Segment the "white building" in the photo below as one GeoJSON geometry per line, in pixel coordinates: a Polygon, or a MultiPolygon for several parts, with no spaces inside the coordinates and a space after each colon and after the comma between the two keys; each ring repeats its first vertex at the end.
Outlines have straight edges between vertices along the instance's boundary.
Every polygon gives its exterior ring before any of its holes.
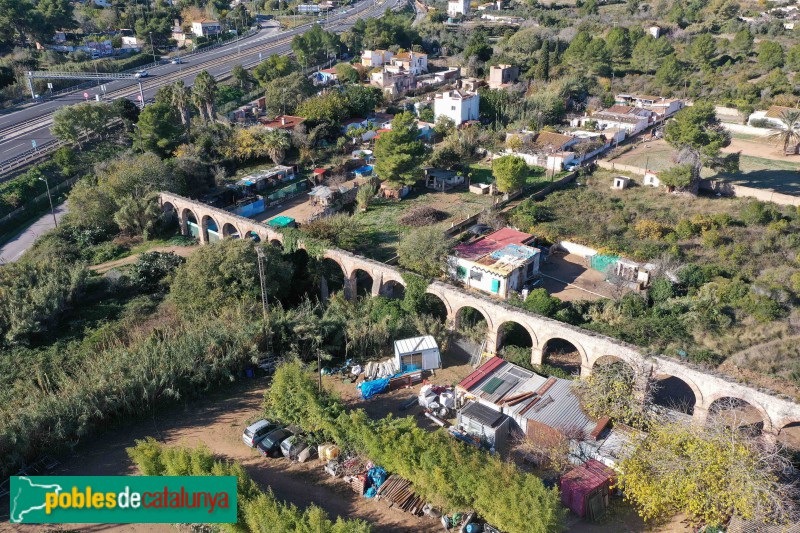
{"type": "Polygon", "coordinates": [[[648,110],[656,114],[658,119],[663,119],[672,115],[684,107],[684,102],[679,99],[666,98],[657,96],[630,94],[619,94],[615,96],[615,102],[619,104],[648,110]]]}
{"type": "Polygon", "coordinates": [[[413,52],[404,52],[398,54],[390,60],[391,66],[387,69],[399,72],[404,71],[415,76],[417,76],[427,72],[428,68],[427,54],[411,51],[413,52]]]}
{"type": "Polygon", "coordinates": [[[192,22],[192,33],[196,36],[201,37],[206,37],[219,34],[221,31],[221,26],[218,21],[206,19],[192,22]]]}
{"type": "Polygon", "coordinates": [[[449,0],[448,2],[447,13],[449,17],[456,17],[460,15],[467,15],[470,10],[470,0],[449,0]]]}
{"type": "Polygon", "coordinates": [[[594,123],[597,129],[601,131],[607,129],[624,130],[629,137],[637,134],[647,128],[650,123],[655,121],[655,113],[650,110],[633,106],[616,104],[607,109],[596,112],[591,115],[586,115],[572,120],[570,124],[574,127],[586,127],[588,123],[594,123]]]}
{"type": "Polygon", "coordinates": [[[369,68],[373,68],[382,66],[386,64],[389,64],[393,56],[393,53],[387,50],[363,50],[361,57],[362,66],[369,68]]]}
{"type": "Polygon", "coordinates": [[[651,170],[647,170],[644,175],[643,183],[645,186],[649,186],[657,188],[660,187],[661,183],[659,178],[657,172],[651,170]]]}
{"type": "Polygon", "coordinates": [[[405,372],[419,370],[429,370],[441,368],[441,360],[440,351],[435,339],[431,335],[423,336],[394,341],[394,347],[395,361],[397,366],[401,372],[405,372]]]}
{"type": "Polygon", "coordinates": [[[434,99],[434,114],[437,121],[442,116],[450,117],[457,127],[465,122],[479,119],[479,95],[476,93],[471,93],[461,90],[450,90],[436,95],[434,99]]]}
{"type": "Polygon", "coordinates": [[[468,243],[460,244],[454,248],[454,254],[449,261],[449,273],[452,278],[462,283],[467,287],[506,299],[510,296],[510,291],[521,291],[525,282],[539,273],[541,251],[528,245],[535,236],[507,227],[468,243]]]}

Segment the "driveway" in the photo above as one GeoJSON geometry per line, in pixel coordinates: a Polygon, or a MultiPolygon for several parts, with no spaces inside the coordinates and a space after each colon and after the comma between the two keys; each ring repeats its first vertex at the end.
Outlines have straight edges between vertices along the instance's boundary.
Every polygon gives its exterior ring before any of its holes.
{"type": "MultiPolygon", "coordinates": [[[[39,236],[55,227],[52,213],[48,211],[27,228],[0,248],[0,264],[14,262],[18,260],[28,248],[30,248],[39,236]]],[[[67,212],[67,203],[65,202],[55,207],[55,217],[59,222],[67,212]]]]}
{"type": "Polygon", "coordinates": [[[612,298],[614,287],[605,281],[604,274],[588,267],[587,260],[577,255],[569,254],[553,254],[546,263],[541,264],[540,270],[543,276],[543,286],[551,296],[555,296],[563,301],[590,300],[597,300],[603,298],[612,298]]]}

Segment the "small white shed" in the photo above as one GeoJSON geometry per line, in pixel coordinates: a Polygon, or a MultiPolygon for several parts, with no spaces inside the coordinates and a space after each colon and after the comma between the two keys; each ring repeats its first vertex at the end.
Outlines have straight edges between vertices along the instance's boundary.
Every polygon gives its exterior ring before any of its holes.
{"type": "Polygon", "coordinates": [[[439,348],[435,340],[431,335],[411,338],[394,341],[395,360],[401,372],[406,372],[416,370],[427,370],[441,368],[441,358],[439,348]]]}

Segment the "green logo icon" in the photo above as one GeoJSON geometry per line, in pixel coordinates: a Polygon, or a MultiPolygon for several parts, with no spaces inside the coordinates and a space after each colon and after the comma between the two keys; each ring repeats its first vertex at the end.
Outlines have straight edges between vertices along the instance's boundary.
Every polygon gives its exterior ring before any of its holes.
{"type": "Polygon", "coordinates": [[[237,479],[233,476],[17,476],[10,479],[10,522],[15,523],[235,523],[237,519],[237,479]]]}

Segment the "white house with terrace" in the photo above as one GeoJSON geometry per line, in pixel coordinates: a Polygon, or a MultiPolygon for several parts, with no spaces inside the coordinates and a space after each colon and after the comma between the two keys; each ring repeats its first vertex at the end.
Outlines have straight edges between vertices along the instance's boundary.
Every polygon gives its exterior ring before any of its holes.
{"type": "Polygon", "coordinates": [[[480,98],[477,93],[471,93],[461,89],[455,89],[436,94],[434,100],[434,110],[435,120],[438,121],[440,117],[445,116],[452,120],[457,127],[468,121],[478,120],[479,116],[479,102],[480,98]]]}

